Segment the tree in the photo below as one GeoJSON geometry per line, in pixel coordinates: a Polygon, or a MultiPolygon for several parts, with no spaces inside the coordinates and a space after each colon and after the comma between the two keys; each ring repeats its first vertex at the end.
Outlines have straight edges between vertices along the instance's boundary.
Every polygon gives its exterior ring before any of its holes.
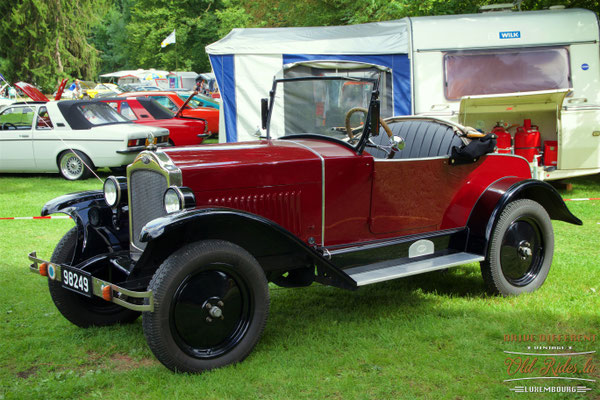
{"type": "Polygon", "coordinates": [[[176,1],[136,0],[131,8],[131,19],[126,28],[128,40],[126,51],[129,57],[129,63],[139,68],[155,68],[171,70],[193,70],[197,72],[210,71],[210,65],[204,49],[206,45],[218,39],[218,32],[219,22],[214,12],[222,4],[217,0],[188,0],[176,1]],[[176,43],[161,49],[159,44],[175,29],[176,31],[176,43]]]}
{"type": "Polygon", "coordinates": [[[12,2],[4,2],[0,9],[4,17],[0,24],[0,57],[8,60],[7,70],[3,71],[9,80],[27,80],[47,90],[55,88],[57,81],[62,78],[73,77],[88,79],[95,77],[99,60],[96,49],[88,43],[87,37],[90,27],[96,23],[98,16],[105,8],[105,1],[89,0],[70,1],[66,0],[16,0],[12,2]]]}
{"type": "Polygon", "coordinates": [[[132,0],[115,0],[104,16],[92,30],[89,41],[99,52],[100,63],[99,74],[115,71],[121,69],[131,69],[138,68],[131,64],[130,57],[126,50],[128,41],[127,26],[131,21],[131,13],[130,11],[132,0]]]}

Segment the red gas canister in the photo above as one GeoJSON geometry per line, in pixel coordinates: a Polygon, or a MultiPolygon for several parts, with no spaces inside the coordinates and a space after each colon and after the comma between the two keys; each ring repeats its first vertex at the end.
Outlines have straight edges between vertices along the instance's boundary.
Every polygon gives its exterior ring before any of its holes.
{"type": "Polygon", "coordinates": [[[498,153],[507,154],[511,154],[512,139],[511,135],[505,128],[502,124],[502,122],[498,122],[496,126],[492,129],[491,133],[497,136],[497,143],[498,153]]]}
{"type": "Polygon", "coordinates": [[[557,141],[544,141],[544,165],[547,166],[557,166],[557,141]]]}
{"type": "Polygon", "coordinates": [[[539,128],[531,125],[531,119],[525,119],[523,126],[517,128],[517,131],[515,135],[515,154],[524,157],[528,162],[533,162],[536,155],[540,155],[541,147],[541,142],[539,128]]]}

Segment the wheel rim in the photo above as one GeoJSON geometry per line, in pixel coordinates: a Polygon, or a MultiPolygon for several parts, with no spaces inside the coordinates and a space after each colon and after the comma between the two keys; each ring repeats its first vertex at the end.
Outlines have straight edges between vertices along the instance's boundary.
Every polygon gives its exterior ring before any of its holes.
{"type": "Polygon", "coordinates": [[[61,159],[60,167],[63,175],[64,176],[70,179],[77,179],[83,175],[83,170],[84,166],[81,160],[73,153],[69,152],[64,155],[61,159]]]}
{"type": "Polygon", "coordinates": [[[179,286],[173,296],[170,315],[170,327],[176,343],[184,352],[193,357],[203,359],[208,359],[218,357],[234,348],[243,338],[247,332],[254,309],[252,298],[249,291],[232,266],[223,264],[211,264],[199,272],[186,278],[179,286]]]}
{"type": "Polygon", "coordinates": [[[502,241],[500,253],[500,261],[503,275],[509,283],[515,286],[525,286],[532,282],[538,275],[543,264],[544,258],[544,245],[540,228],[537,223],[533,219],[525,217],[521,217],[511,223],[505,233],[502,241]]]}

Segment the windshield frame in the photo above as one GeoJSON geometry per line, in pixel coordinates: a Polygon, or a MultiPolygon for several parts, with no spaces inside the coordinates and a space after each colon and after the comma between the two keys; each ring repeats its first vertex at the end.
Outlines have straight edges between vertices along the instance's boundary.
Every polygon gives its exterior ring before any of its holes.
{"type": "Polygon", "coordinates": [[[305,132],[300,132],[296,134],[281,137],[280,139],[306,137],[315,137],[341,143],[353,149],[360,155],[365,147],[371,130],[370,121],[374,102],[379,102],[379,79],[371,78],[357,78],[345,76],[307,76],[305,77],[283,78],[274,78],[272,88],[269,94],[269,104],[266,127],[266,139],[271,141],[270,129],[272,113],[273,113],[276,90],[279,83],[302,81],[337,80],[353,82],[369,82],[373,84],[370,102],[368,106],[368,111],[365,117],[365,123],[359,141],[354,145],[332,137],[315,133],[305,132]]]}

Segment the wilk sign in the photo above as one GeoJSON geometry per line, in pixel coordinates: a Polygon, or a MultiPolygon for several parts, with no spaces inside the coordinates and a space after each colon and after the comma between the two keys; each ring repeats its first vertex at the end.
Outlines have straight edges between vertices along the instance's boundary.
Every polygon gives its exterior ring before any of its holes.
{"type": "Polygon", "coordinates": [[[499,38],[502,39],[516,39],[521,38],[521,32],[519,31],[508,31],[504,32],[499,32],[499,38]]]}

